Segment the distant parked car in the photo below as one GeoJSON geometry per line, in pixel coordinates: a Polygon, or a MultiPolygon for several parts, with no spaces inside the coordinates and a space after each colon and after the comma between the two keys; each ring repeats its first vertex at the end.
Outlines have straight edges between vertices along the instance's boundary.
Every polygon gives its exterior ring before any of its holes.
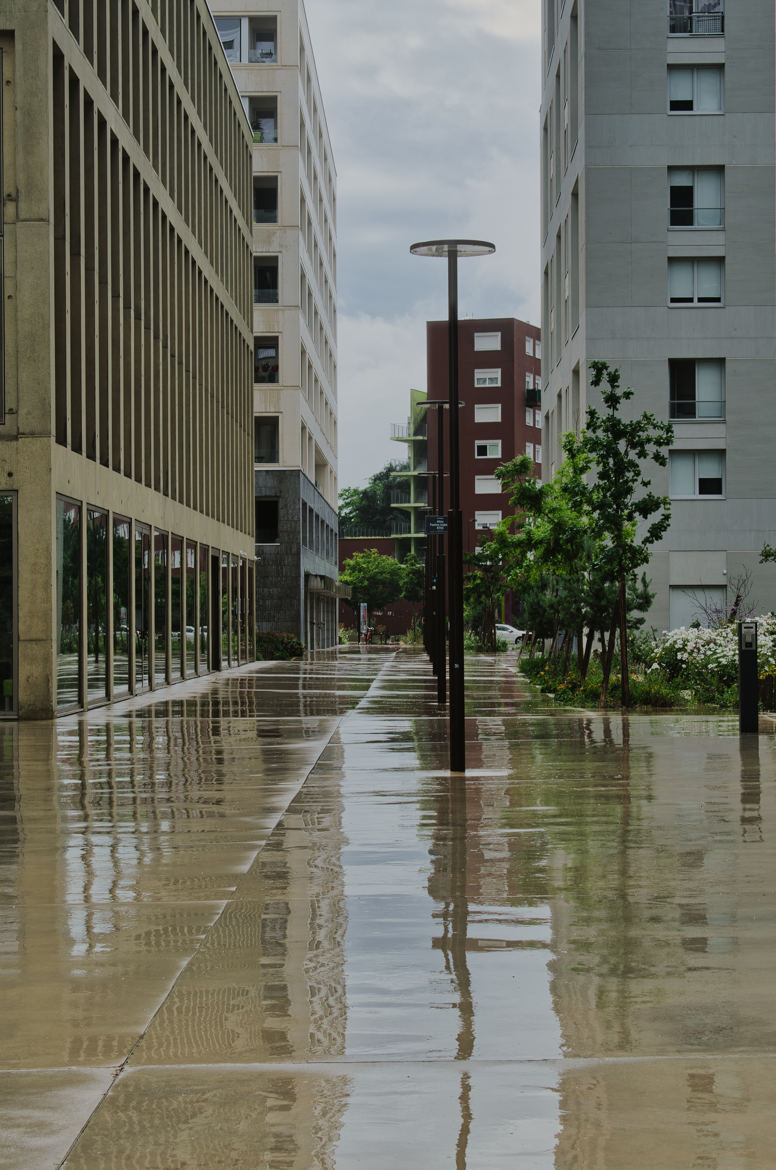
{"type": "Polygon", "coordinates": [[[497,640],[505,641],[509,644],[516,644],[523,639],[526,631],[515,628],[513,625],[497,623],[495,627],[496,636],[497,640]]]}

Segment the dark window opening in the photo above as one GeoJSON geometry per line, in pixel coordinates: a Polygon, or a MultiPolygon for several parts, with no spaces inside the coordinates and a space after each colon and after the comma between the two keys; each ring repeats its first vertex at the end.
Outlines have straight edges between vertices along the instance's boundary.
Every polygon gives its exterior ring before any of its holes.
{"type": "Polygon", "coordinates": [[[255,223],[278,223],[278,176],[255,176],[253,182],[253,217],[255,223]]]}
{"type": "Polygon", "coordinates": [[[260,499],[255,499],[255,539],[257,544],[264,544],[277,543],[279,538],[279,501],[275,499],[260,499]]]}
{"type": "Polygon", "coordinates": [[[279,416],[255,416],[254,421],[254,463],[276,464],[279,460],[279,416]]]}
{"type": "Polygon", "coordinates": [[[279,303],[279,265],[277,256],[254,257],[254,303],[268,303],[275,304],[279,303]]]}
{"type": "Polygon", "coordinates": [[[262,336],[254,338],[254,382],[262,384],[277,384],[279,380],[279,337],[262,336]]]}

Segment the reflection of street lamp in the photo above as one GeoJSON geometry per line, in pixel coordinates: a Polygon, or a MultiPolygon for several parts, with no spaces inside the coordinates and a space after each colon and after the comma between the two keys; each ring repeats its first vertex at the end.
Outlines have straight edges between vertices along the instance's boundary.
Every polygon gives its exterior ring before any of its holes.
{"type": "Polygon", "coordinates": [[[449,445],[450,507],[448,515],[448,599],[450,630],[449,643],[449,749],[450,771],[465,772],[464,667],[463,634],[463,569],[459,463],[458,290],[457,266],[458,258],[492,254],[496,245],[482,241],[452,239],[415,243],[410,248],[411,254],[432,257],[446,257],[448,262],[448,332],[449,354],[449,445]]]}

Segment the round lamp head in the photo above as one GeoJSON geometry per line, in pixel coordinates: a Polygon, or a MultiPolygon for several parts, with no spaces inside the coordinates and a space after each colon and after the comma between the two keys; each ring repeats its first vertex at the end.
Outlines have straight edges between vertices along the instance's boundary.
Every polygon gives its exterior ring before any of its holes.
{"type": "Polygon", "coordinates": [[[450,239],[421,242],[411,245],[410,252],[414,255],[432,257],[447,257],[452,254],[461,257],[471,257],[485,255],[495,252],[495,244],[484,241],[460,239],[450,239]]]}

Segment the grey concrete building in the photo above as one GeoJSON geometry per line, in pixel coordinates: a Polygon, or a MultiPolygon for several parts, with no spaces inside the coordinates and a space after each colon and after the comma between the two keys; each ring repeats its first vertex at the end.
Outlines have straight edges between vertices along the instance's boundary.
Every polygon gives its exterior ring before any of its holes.
{"type": "Polygon", "coordinates": [[[336,175],[303,0],[209,0],[216,26],[239,89],[253,136],[254,366],[254,459],[258,629],[293,633],[311,650],[337,643],[337,534],[336,175]]]}
{"type": "Polygon", "coordinates": [[[253,658],[254,588],[251,367],[251,135],[205,0],[0,0],[0,59],[2,71],[2,397],[0,403],[0,670],[5,714],[44,718],[163,686],[226,664],[240,664],[253,658]]]}
{"type": "Polygon", "coordinates": [[[672,498],[672,527],[653,555],[649,571],[657,596],[648,621],[661,629],[688,623],[706,606],[723,605],[743,572],[752,573],[751,600],[766,609],[776,604],[773,569],[758,566],[759,549],[776,529],[772,467],[776,438],[774,396],[774,13],[769,0],[741,0],[727,11],[724,0],[665,0],[649,5],[631,0],[543,0],[542,162],[544,451],[547,476],[558,470],[562,433],[582,427],[590,395],[588,364],[598,358],[620,368],[624,384],[634,387],[633,411],[650,410],[676,427],[669,468],[653,474],[653,484],[672,498]]]}

